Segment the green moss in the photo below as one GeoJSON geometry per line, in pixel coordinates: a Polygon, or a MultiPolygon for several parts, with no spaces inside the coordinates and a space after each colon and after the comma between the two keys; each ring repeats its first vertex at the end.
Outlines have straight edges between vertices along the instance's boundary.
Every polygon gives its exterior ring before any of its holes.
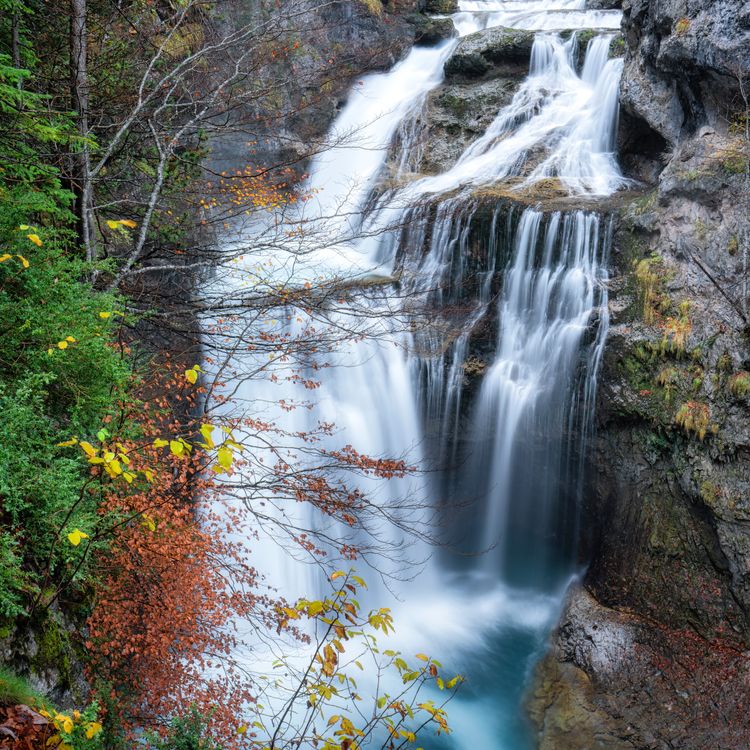
{"type": "Polygon", "coordinates": [[[585,49],[593,38],[596,36],[596,32],[592,30],[583,30],[576,33],[578,44],[581,49],[585,49]]]}
{"type": "Polygon", "coordinates": [[[628,383],[634,390],[639,391],[645,390],[650,388],[652,384],[652,367],[636,355],[627,355],[621,361],[623,374],[624,374],[628,383]]]}
{"type": "Polygon", "coordinates": [[[642,215],[653,209],[656,205],[658,201],[658,192],[655,190],[637,199],[633,204],[633,209],[636,215],[642,215]]]}
{"type": "Polygon", "coordinates": [[[700,486],[700,491],[701,497],[705,504],[711,507],[715,507],[716,504],[722,493],[720,487],[708,481],[703,481],[700,486]]]}
{"type": "Polygon", "coordinates": [[[671,447],[671,443],[667,436],[661,432],[651,431],[646,434],[644,442],[646,453],[651,455],[653,458],[657,458],[668,452],[671,447]]]}
{"type": "Polygon", "coordinates": [[[448,93],[446,93],[440,97],[440,104],[446,109],[456,116],[461,117],[466,113],[469,107],[468,101],[463,97],[448,93]]]}
{"type": "Polygon", "coordinates": [[[72,685],[72,675],[71,666],[74,652],[69,635],[60,623],[55,619],[54,615],[50,614],[39,627],[36,637],[37,641],[37,651],[31,662],[32,669],[38,672],[56,671],[59,676],[59,686],[66,689],[72,685]]]}
{"type": "Polygon", "coordinates": [[[739,247],[739,242],[738,237],[734,234],[729,240],[727,244],[727,251],[730,256],[734,256],[737,254],[739,247]]]}
{"type": "Polygon", "coordinates": [[[427,0],[424,11],[427,13],[445,15],[451,14],[458,11],[457,0],[427,0]]]}
{"type": "Polygon", "coordinates": [[[609,56],[611,58],[621,58],[625,56],[626,52],[626,47],[624,38],[619,34],[613,41],[610,47],[609,56]]]}

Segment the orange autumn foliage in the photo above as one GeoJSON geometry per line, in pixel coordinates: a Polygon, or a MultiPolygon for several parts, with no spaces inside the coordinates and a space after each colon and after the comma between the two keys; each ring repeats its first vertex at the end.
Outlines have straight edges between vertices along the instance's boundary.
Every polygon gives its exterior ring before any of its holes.
{"type": "MultiPolygon", "coordinates": [[[[232,652],[239,644],[231,624],[238,618],[256,621],[275,628],[274,601],[259,595],[255,572],[245,559],[246,549],[228,539],[226,530],[241,531],[244,520],[227,512],[220,516],[208,507],[217,482],[206,468],[207,454],[199,450],[179,457],[153,445],[154,437],[181,432],[177,423],[164,417],[171,412],[166,395],[140,405],[139,420],[143,433],[138,440],[123,442],[135,470],[147,466],[153,473],[153,482],[128,485],[118,482],[106,482],[101,514],[118,519],[111,531],[110,549],[98,562],[102,581],[88,625],[89,675],[93,682],[104,677],[112,687],[106,703],[117,708],[119,720],[127,727],[158,727],[193,704],[211,719],[214,732],[224,737],[234,737],[242,706],[253,699],[250,683],[233,661],[232,652]]],[[[169,400],[192,401],[179,377],[171,377],[169,400]]]]}
{"type": "MultiPolygon", "coordinates": [[[[156,382],[141,384],[142,401],[108,424],[108,440],[127,461],[127,473],[135,479],[125,481],[106,472],[106,464],[92,464],[91,473],[100,481],[103,528],[91,536],[108,539],[108,551],[100,555],[97,568],[101,580],[88,624],[88,671],[91,684],[108,684],[101,701],[125,728],[160,728],[192,706],[210,719],[210,731],[227,748],[243,745],[244,737],[236,731],[258,691],[235,657],[244,645],[234,625],[241,623],[273,633],[285,630],[295,637],[307,639],[283,618],[285,600],[270,596],[248,558],[246,542],[257,533],[256,520],[246,503],[236,502],[218,476],[242,466],[252,449],[240,450],[226,434],[237,428],[264,441],[282,441],[288,436],[274,425],[257,420],[223,421],[223,446],[208,437],[205,420],[190,418],[206,391],[202,378],[187,378],[186,362],[161,364],[156,382]],[[130,425],[136,437],[118,435],[118,425],[130,425]]],[[[267,466],[263,491],[282,502],[304,503],[352,528],[363,514],[373,512],[361,491],[348,489],[341,477],[345,472],[387,478],[403,477],[411,469],[401,460],[372,459],[347,446],[336,451],[314,446],[319,436],[331,436],[332,425],[322,424],[317,432],[305,435],[305,450],[318,457],[310,466],[299,465],[293,455],[267,466]]],[[[318,559],[326,554],[306,532],[289,530],[289,541],[318,559]]],[[[360,550],[342,540],[338,551],[344,559],[354,560],[360,550]]]]}

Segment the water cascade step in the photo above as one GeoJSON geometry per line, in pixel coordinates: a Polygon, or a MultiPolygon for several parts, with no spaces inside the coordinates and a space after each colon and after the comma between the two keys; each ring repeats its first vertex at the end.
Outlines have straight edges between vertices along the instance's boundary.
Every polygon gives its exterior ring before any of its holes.
{"type": "MultiPolygon", "coordinates": [[[[288,597],[314,595],[325,579],[298,554],[290,556],[285,529],[294,525],[387,553],[377,566],[396,576],[389,587],[374,585],[373,600],[395,609],[396,647],[412,653],[429,649],[469,679],[450,709],[454,733],[429,747],[523,750],[533,746],[520,708],[524,685],[557,613],[565,586],[576,571],[576,544],[587,437],[591,429],[597,372],[607,330],[606,266],[609,236],[606,215],[575,208],[576,199],[604,197],[625,185],[614,155],[620,61],[608,57],[620,13],[585,10],[584,0],[461,0],[454,22],[461,36],[500,26],[536,31],[529,72],[510,102],[446,173],[420,176],[423,105],[428,94],[442,82],[443,66],[458,42],[414,50],[388,73],[371,75],[358,82],[329,134],[337,145],[314,159],[305,191],[312,197],[294,210],[271,215],[231,242],[270,247],[267,254],[221,283],[239,287],[258,264],[269,282],[304,285],[362,282],[347,304],[332,302],[325,321],[308,319],[296,309],[288,320],[247,322],[260,329],[293,337],[315,325],[327,366],[316,370],[311,360],[288,363],[301,377],[235,384],[240,404],[264,405],[262,416],[292,434],[308,431],[325,421],[337,426],[323,441],[334,451],[347,444],[372,456],[401,457],[421,470],[416,475],[388,480],[361,479],[356,487],[381,508],[356,529],[338,527],[295,503],[268,504],[269,527],[248,543],[256,563],[288,597]],[[568,201],[570,210],[546,210],[534,194],[551,183],[568,201]],[[326,351],[325,341],[355,322],[366,318],[366,334],[326,351]],[[577,29],[595,29],[579,71],[577,29]],[[281,398],[285,405],[315,401],[313,408],[279,409],[281,398]],[[321,383],[312,394],[301,384],[306,376],[321,383]]],[[[287,457],[304,462],[304,447],[289,442],[287,457]]],[[[261,363],[247,353],[241,363],[247,373],[261,363]]],[[[259,477],[250,473],[233,481],[252,487],[259,477]]],[[[246,659],[255,666],[263,657],[261,644],[246,659]]]]}

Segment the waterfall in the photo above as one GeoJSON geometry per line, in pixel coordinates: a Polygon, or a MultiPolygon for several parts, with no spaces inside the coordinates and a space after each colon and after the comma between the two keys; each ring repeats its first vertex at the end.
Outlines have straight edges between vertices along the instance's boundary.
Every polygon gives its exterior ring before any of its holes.
{"type": "MultiPolygon", "coordinates": [[[[560,606],[562,592],[575,571],[575,548],[586,441],[591,429],[597,371],[607,331],[606,265],[609,235],[605,219],[585,210],[545,211],[535,206],[534,191],[549,183],[574,206],[575,196],[604,197],[626,184],[614,157],[618,83],[623,63],[608,58],[619,12],[584,10],[584,0],[461,0],[454,22],[461,36],[498,25],[536,30],[529,74],[511,101],[445,173],[420,178],[420,118],[427,95],[442,81],[442,67],[457,42],[412,51],[390,71],[359,80],[329,133],[335,147],[313,159],[303,204],[257,221],[232,243],[270,248],[219,283],[237,290],[251,278],[257,284],[322,285],[355,279],[400,280],[351,293],[344,305],[332,300],[324,320],[291,308],[274,321],[242,321],[258,335],[317,336],[326,367],[316,367],[311,357],[283,363],[273,374],[295,370],[296,377],[236,382],[236,399],[285,432],[284,460],[305,462],[306,448],[296,436],[331,422],[321,444],[334,450],[348,444],[367,455],[399,457],[422,470],[414,476],[387,480],[360,478],[355,487],[383,509],[355,529],[341,527],[297,503],[263,506],[270,526],[250,542],[254,563],[288,596],[315,596],[322,576],[289,554],[289,526],[389,551],[378,567],[402,580],[387,588],[374,585],[373,602],[394,608],[397,630],[394,646],[411,653],[428,649],[469,678],[450,708],[455,734],[430,747],[522,749],[532,746],[519,704],[526,679],[560,606]],[[599,29],[588,46],[582,70],[577,71],[577,29],[599,29]],[[481,189],[502,183],[506,198],[489,205],[481,189]],[[355,326],[354,318],[368,323],[345,343],[335,343],[338,331],[355,326]],[[398,143],[390,183],[382,181],[392,143],[398,143]],[[305,390],[304,379],[320,381],[315,391],[305,390]],[[436,551],[427,537],[443,542],[436,551]]],[[[263,353],[238,353],[239,371],[247,373],[263,369],[263,353]]],[[[251,488],[259,482],[259,463],[230,482],[251,488]]],[[[254,665],[265,658],[259,647],[246,658],[254,665]]],[[[267,448],[253,447],[261,459],[267,448]]]]}

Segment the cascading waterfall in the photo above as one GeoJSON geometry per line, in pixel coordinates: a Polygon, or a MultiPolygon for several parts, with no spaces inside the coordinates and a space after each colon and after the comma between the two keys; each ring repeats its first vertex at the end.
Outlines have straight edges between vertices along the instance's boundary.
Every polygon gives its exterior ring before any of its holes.
{"type": "MultiPolygon", "coordinates": [[[[396,585],[396,647],[410,653],[428,649],[468,676],[467,685],[450,707],[455,734],[438,742],[452,748],[488,747],[515,750],[532,746],[519,704],[528,672],[558,611],[564,586],[572,575],[585,440],[590,429],[597,368],[606,334],[606,262],[608,234],[605,222],[594,213],[513,209],[507,200],[488,211],[480,189],[500,183],[527,196],[540,182],[554,180],[560,194],[604,197],[625,184],[613,155],[620,62],[607,54],[620,13],[585,10],[585,0],[462,0],[454,21],[460,35],[499,25],[537,30],[529,76],[487,129],[444,174],[418,178],[421,130],[416,121],[427,93],[442,81],[442,67],[456,42],[413,51],[389,73],[370,76],[358,84],[330,132],[336,146],[314,160],[307,188],[312,197],[287,221],[306,230],[299,240],[283,240],[295,255],[293,270],[275,254],[264,260],[267,277],[302,284],[342,278],[401,275],[398,295],[385,286],[358,296],[371,324],[366,338],[341,345],[327,356],[329,366],[311,375],[321,385],[312,395],[296,380],[236,385],[241,402],[266,404],[264,415],[292,435],[312,429],[320,421],[336,423],[337,431],[327,439],[332,449],[348,444],[369,455],[404,457],[430,474],[389,481],[363,479],[358,487],[398,516],[399,497],[422,498],[441,513],[443,550],[435,554],[424,541],[413,545],[403,530],[372,526],[362,531],[400,551],[408,546],[417,579],[396,585]],[[555,30],[600,29],[589,44],[581,74],[576,71],[576,34],[563,38],[555,30]],[[393,139],[401,145],[394,162],[397,187],[377,188],[393,139]],[[312,400],[314,410],[276,407],[312,400]]],[[[285,540],[265,541],[262,536],[252,543],[256,561],[288,596],[313,595],[319,579],[284,553],[285,540]]],[[[269,509],[268,514],[313,532],[322,521],[300,507],[269,509]]],[[[256,324],[291,337],[309,322],[297,313],[294,320],[256,324]]],[[[347,325],[347,309],[332,307],[328,322],[333,327],[347,325]]],[[[378,587],[374,596],[381,607],[389,592],[378,587]]],[[[246,268],[223,284],[241,285],[246,268]]],[[[234,480],[253,483],[253,474],[234,480]]],[[[325,529],[332,537],[347,530],[325,529]]],[[[257,363],[245,355],[248,371],[257,363]]]]}

